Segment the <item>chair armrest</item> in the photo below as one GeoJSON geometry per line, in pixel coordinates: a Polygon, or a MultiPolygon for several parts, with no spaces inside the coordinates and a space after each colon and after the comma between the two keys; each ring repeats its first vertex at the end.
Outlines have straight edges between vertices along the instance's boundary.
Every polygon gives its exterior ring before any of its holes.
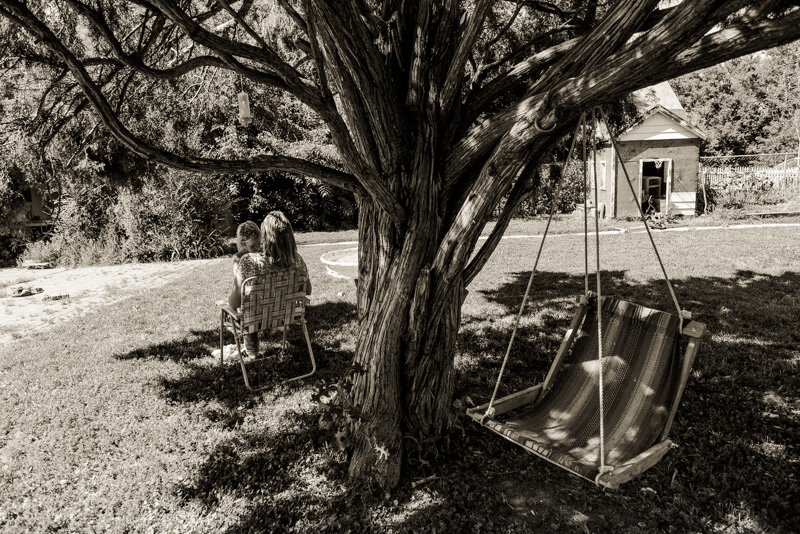
{"type": "Polygon", "coordinates": [[[232,318],[236,320],[240,320],[240,314],[233,309],[230,305],[226,304],[220,306],[221,310],[232,318]]]}

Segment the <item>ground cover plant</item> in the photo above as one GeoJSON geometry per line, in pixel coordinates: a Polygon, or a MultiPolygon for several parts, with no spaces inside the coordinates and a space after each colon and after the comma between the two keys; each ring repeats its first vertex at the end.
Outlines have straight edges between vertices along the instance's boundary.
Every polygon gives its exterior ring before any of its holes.
{"type": "MultiPolygon", "coordinates": [[[[235,364],[221,370],[210,354],[217,342],[215,300],[229,288],[230,260],[217,260],[176,282],[2,347],[0,357],[0,530],[7,532],[90,532],[405,531],[721,531],[725,532],[790,531],[798,529],[800,392],[797,318],[800,314],[800,252],[796,227],[660,233],[656,236],[683,304],[710,327],[670,436],[680,446],[644,475],[616,492],[604,492],[528,455],[462,417],[450,442],[437,447],[438,458],[418,454],[412,442],[406,481],[390,493],[353,493],[347,482],[347,458],[324,427],[323,411],[311,398],[347,372],[355,349],[357,327],[353,283],[326,276],[317,256],[343,245],[302,246],[315,288],[308,316],[321,371],[313,380],[288,385],[278,382],[307,366],[301,337],[293,335],[289,354],[251,362],[257,381],[268,388],[260,394],[247,393],[235,364]]],[[[499,254],[469,288],[456,356],[456,413],[489,397],[539,240],[501,241],[499,254]]],[[[501,395],[539,381],[546,372],[582,286],[582,237],[561,235],[547,245],[532,304],[525,315],[501,395]]],[[[671,303],[644,235],[631,233],[605,237],[602,252],[607,293],[668,310],[671,303]]]]}

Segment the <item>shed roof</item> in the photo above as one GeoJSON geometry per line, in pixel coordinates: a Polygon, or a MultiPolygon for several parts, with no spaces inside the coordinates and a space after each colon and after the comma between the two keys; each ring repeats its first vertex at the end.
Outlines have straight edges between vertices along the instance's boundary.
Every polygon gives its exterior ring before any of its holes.
{"type": "Polygon", "coordinates": [[[630,97],[637,111],[639,116],[649,116],[651,110],[656,107],[659,106],[688,121],[688,117],[676,94],[668,82],[661,82],[661,83],[632,92],[630,97]]]}
{"type": "Polygon", "coordinates": [[[661,83],[635,91],[630,94],[630,99],[636,110],[636,120],[627,128],[618,134],[620,138],[632,132],[638,128],[651,117],[657,114],[661,114],[688,131],[686,135],[693,135],[705,140],[706,135],[703,131],[691,122],[676,94],[668,82],[661,83]]]}

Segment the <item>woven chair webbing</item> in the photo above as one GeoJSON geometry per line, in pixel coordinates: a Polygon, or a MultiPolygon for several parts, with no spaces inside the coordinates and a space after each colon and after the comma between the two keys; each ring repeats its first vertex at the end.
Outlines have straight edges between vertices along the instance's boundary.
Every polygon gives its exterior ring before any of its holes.
{"type": "Polygon", "coordinates": [[[245,333],[254,333],[282,327],[300,321],[305,315],[305,306],[307,277],[295,268],[289,268],[277,271],[269,272],[245,280],[242,289],[242,324],[245,333]]]}

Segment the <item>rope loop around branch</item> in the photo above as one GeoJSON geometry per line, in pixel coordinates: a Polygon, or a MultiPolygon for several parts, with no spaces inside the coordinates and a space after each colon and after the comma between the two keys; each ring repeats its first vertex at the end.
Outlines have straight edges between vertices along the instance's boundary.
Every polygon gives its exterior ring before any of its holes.
{"type": "Polygon", "coordinates": [[[561,114],[557,107],[553,103],[552,91],[547,91],[545,94],[540,108],[548,112],[544,115],[553,115],[553,124],[548,128],[546,128],[541,125],[541,121],[543,117],[539,115],[534,119],[533,124],[534,128],[541,133],[552,133],[556,128],[558,124],[558,120],[561,114]]]}
{"type": "Polygon", "coordinates": [[[534,120],[533,124],[536,130],[542,133],[552,133],[556,129],[558,122],[554,121],[552,126],[548,128],[541,127],[541,117],[537,116],[534,120]]]}

